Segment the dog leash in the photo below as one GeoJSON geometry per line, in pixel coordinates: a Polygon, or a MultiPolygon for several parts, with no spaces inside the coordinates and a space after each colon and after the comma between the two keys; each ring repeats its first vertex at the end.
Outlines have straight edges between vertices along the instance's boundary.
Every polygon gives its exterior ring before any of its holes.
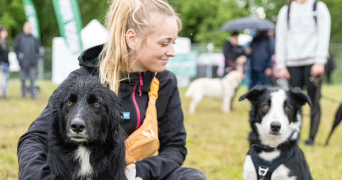
{"type": "Polygon", "coordinates": [[[316,92],[315,100],[319,100],[319,98],[321,98],[334,103],[341,103],[342,101],[340,100],[335,99],[324,95],[325,94],[322,94],[321,90],[321,86],[323,81],[323,77],[322,75],[320,76],[314,77],[310,77],[309,79],[317,89],[316,92]]]}

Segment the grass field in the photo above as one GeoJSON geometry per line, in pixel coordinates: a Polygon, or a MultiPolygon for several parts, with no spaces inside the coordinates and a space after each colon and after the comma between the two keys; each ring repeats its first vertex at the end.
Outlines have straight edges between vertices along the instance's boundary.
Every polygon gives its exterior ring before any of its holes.
{"type": "MultiPolygon", "coordinates": [[[[188,115],[189,100],[184,98],[185,88],[180,88],[183,109],[185,116],[185,125],[188,133],[187,142],[188,154],[184,166],[196,168],[204,172],[210,180],[238,180],[242,179],[243,165],[245,155],[248,149],[247,135],[250,130],[248,122],[248,113],[250,105],[248,101],[239,102],[235,99],[234,106],[234,111],[229,114],[223,114],[220,110],[221,102],[218,100],[206,98],[198,105],[195,115],[188,115]]],[[[18,162],[16,153],[17,143],[20,136],[25,133],[33,120],[39,115],[46,105],[49,97],[56,87],[50,82],[37,82],[41,88],[41,92],[36,100],[26,99],[20,99],[19,81],[14,80],[10,82],[10,100],[0,100],[0,180],[5,180],[18,179],[18,162]]],[[[316,141],[315,147],[308,147],[304,146],[303,142],[308,135],[309,119],[308,121],[309,109],[307,105],[304,109],[304,122],[302,136],[300,144],[304,152],[314,178],[317,180],[338,180],[342,179],[342,140],[337,137],[342,137],[342,126],[339,127],[332,138],[329,147],[323,147],[324,143],[332,124],[334,114],[338,105],[330,101],[322,100],[322,104],[323,114],[322,121],[316,141]]],[[[328,96],[338,99],[342,99],[342,86],[324,86],[323,93],[328,96]]],[[[238,95],[239,96],[246,92],[246,88],[240,88],[238,95]]]]}

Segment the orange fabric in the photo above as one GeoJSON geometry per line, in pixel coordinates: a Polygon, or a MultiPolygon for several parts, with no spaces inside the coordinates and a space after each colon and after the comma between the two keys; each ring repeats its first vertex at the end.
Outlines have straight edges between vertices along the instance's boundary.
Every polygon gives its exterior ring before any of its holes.
{"type": "Polygon", "coordinates": [[[159,81],[155,76],[151,84],[149,95],[149,100],[148,107],[146,112],[146,116],[142,125],[135,131],[129,136],[125,142],[126,146],[126,161],[127,165],[134,163],[134,162],[142,160],[150,157],[158,151],[160,146],[158,135],[158,126],[156,106],[155,105],[158,98],[159,85],[159,81]]]}

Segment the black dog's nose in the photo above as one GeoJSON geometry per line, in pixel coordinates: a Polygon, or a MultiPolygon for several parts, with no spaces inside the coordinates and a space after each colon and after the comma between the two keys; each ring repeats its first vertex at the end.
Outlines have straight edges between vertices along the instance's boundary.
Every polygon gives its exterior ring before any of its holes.
{"type": "Polygon", "coordinates": [[[86,127],[84,121],[83,121],[79,119],[76,119],[72,121],[71,126],[72,131],[77,132],[75,133],[79,133],[82,132],[85,128],[86,127]]]}
{"type": "Polygon", "coordinates": [[[282,125],[278,122],[274,121],[275,122],[272,122],[270,126],[271,126],[271,130],[274,132],[278,132],[280,130],[281,126],[282,125]]]}

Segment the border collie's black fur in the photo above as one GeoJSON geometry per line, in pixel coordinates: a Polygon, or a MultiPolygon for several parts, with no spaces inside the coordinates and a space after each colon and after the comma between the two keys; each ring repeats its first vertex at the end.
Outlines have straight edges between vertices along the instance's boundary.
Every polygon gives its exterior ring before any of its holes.
{"type": "Polygon", "coordinates": [[[58,179],[86,180],[90,179],[95,180],[105,180],[109,179],[116,180],[125,180],[126,178],[124,170],[126,166],[125,157],[125,146],[124,142],[126,138],[125,132],[120,126],[122,109],[119,104],[119,100],[115,93],[103,86],[96,77],[79,77],[66,86],[53,96],[53,110],[51,120],[50,131],[48,137],[48,161],[51,171],[56,175],[58,179]]]}
{"type": "Polygon", "coordinates": [[[303,153],[300,149],[297,143],[299,137],[302,120],[299,111],[304,104],[308,102],[311,107],[311,101],[298,87],[287,91],[277,88],[272,88],[268,89],[262,86],[256,86],[247,93],[240,97],[240,101],[247,98],[251,102],[252,106],[250,113],[250,125],[252,130],[249,135],[250,150],[246,158],[244,170],[244,178],[249,180],[252,179],[257,179],[258,170],[254,166],[251,156],[256,154],[259,159],[267,164],[278,161],[283,155],[288,154],[289,158],[274,170],[271,179],[277,178],[290,179],[294,178],[304,180],[308,180],[312,179],[309,168],[307,164],[303,153]]]}

